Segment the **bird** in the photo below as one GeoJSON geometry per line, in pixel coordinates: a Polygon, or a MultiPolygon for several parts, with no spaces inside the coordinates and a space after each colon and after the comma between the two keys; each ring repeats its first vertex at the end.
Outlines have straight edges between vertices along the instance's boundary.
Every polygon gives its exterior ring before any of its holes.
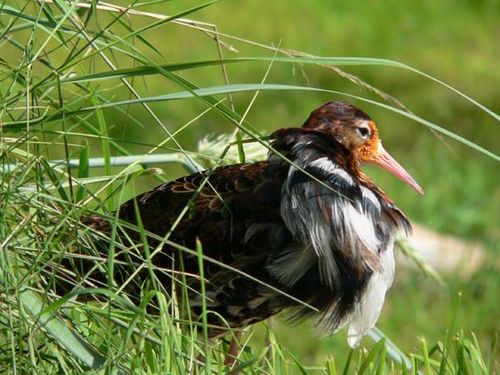
{"type": "MultiPolygon", "coordinates": [[[[155,277],[165,290],[171,290],[172,281],[181,277],[187,291],[187,300],[179,297],[188,307],[194,320],[201,319],[205,307],[209,337],[217,337],[232,329],[244,328],[282,312],[291,322],[311,318],[329,334],[348,326],[347,341],[354,348],[379,318],[386,294],[393,281],[395,270],[393,246],[397,236],[411,234],[411,224],[403,212],[360,168],[366,163],[378,165],[423,195],[423,190],[411,176],[382,146],[376,123],[362,110],[350,103],[330,101],[313,110],[302,126],[277,129],[270,135],[269,154],[265,161],[234,164],[192,174],[163,184],[124,203],[119,209],[117,215],[121,222],[142,226],[146,232],[152,235],[148,242],[162,248],[151,259],[155,269],[155,277]],[[203,256],[202,266],[196,252],[181,249],[201,249],[203,256]]],[[[109,225],[101,218],[90,216],[83,222],[100,230],[109,225]]],[[[130,238],[140,241],[140,233],[128,228],[130,238]]]]}

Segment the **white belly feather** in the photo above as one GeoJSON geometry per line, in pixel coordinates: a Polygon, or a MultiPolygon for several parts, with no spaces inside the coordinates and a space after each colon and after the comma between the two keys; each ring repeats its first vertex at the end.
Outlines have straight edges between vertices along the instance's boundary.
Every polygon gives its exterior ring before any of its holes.
{"type": "Polygon", "coordinates": [[[375,326],[381,312],[387,291],[390,287],[393,281],[395,272],[395,265],[393,249],[393,240],[388,247],[380,253],[380,268],[374,272],[370,279],[366,290],[358,303],[355,307],[350,319],[348,331],[348,344],[352,347],[357,346],[362,338],[369,330],[375,326]]]}

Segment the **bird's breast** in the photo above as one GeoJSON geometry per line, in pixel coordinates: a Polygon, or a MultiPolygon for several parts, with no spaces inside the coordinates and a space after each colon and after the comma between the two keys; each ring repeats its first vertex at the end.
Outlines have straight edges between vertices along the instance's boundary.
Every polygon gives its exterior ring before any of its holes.
{"type": "Polygon", "coordinates": [[[310,150],[306,152],[297,152],[294,164],[290,167],[282,188],[280,212],[284,222],[295,241],[275,257],[275,261],[268,266],[268,270],[283,284],[293,289],[295,285],[302,285],[307,278],[316,290],[330,290],[330,301],[309,301],[321,309],[320,320],[329,330],[334,331],[349,321],[355,322],[352,336],[356,337],[374,324],[374,316],[378,317],[385,293],[392,281],[394,270],[392,246],[399,227],[392,214],[386,212],[391,209],[377,191],[367,187],[333,158],[310,150]]]}

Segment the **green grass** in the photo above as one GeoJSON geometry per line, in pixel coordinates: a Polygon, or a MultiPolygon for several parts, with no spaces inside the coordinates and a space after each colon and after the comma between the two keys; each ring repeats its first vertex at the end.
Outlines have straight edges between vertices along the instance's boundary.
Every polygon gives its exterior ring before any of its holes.
{"type": "MultiPolygon", "coordinates": [[[[213,131],[245,138],[285,126],[301,124],[312,108],[327,100],[345,98],[329,89],[378,102],[374,105],[353,99],[378,121],[385,147],[412,172],[427,193],[422,199],[393,178],[372,168],[368,171],[411,218],[435,229],[483,242],[488,252],[485,266],[466,280],[447,275],[443,286],[417,272],[399,273],[378,325],[413,364],[411,371],[403,368],[381,342],[375,344],[366,338],[359,349],[349,351],[343,332],[329,338],[310,325],[291,326],[277,318],[268,326],[261,323],[243,336],[240,364],[244,373],[430,373],[485,374],[498,372],[500,353],[495,343],[498,330],[500,280],[496,258],[500,233],[497,224],[499,203],[498,161],[459,142],[464,141],[498,154],[499,146],[494,116],[449,89],[411,71],[374,64],[355,56],[378,57],[402,61],[455,87],[491,110],[498,112],[500,76],[496,75],[499,44],[490,42],[497,26],[498,3],[491,1],[387,1],[383,6],[374,2],[303,2],[292,6],[282,0],[273,2],[222,2],[212,5],[196,1],[162,1],[147,5],[134,4],[135,9],[173,16],[164,19],[74,8],[62,1],[42,5],[32,2],[10,1],[0,4],[0,92],[1,98],[0,193],[0,372],[78,373],[90,368],[97,372],[166,373],[228,373],[223,364],[227,342],[209,342],[181,317],[176,301],[165,298],[161,285],[145,285],[141,305],[135,306],[113,281],[116,253],[131,245],[119,237],[121,225],[117,224],[102,260],[99,235],[79,223],[80,214],[96,211],[109,215],[125,199],[194,168],[187,155],[204,162],[195,145],[213,131]],[[81,281],[80,294],[101,296],[100,300],[81,303],[73,293],[61,299],[53,294],[54,268],[67,256],[92,258],[109,275],[108,286],[99,288],[81,281]],[[272,44],[324,57],[354,56],[350,64],[337,66],[363,79],[354,83],[334,66],[320,67],[325,61],[314,57],[290,62],[290,51],[278,50],[272,44]],[[222,59],[250,57],[253,61],[227,63],[228,91],[235,91],[239,84],[250,84],[249,92],[217,95],[225,81],[220,64],[199,67],[197,63],[222,59]],[[206,33],[213,28],[202,24],[203,31],[179,22],[176,17],[189,17],[217,24],[221,42],[220,48],[206,33]],[[402,101],[416,116],[395,113],[376,104],[399,108],[391,98],[384,99],[362,82],[368,83],[402,101]],[[424,125],[423,119],[459,135],[457,139],[439,139],[424,125]],[[153,166],[141,164],[141,155],[169,154],[173,162],[153,166]],[[139,156],[127,167],[111,166],[111,156],[139,156]],[[162,314],[153,315],[144,307],[147,301],[155,300],[162,314]],[[48,161],[80,159],[79,169],[48,161]],[[301,90],[270,90],[272,84],[300,86],[301,90]],[[89,168],[90,157],[101,157],[103,168],[89,168]],[[122,68],[128,75],[114,76],[122,68]],[[152,103],[146,98],[164,96],[152,103]]],[[[155,249],[144,252],[134,247],[141,267],[152,271],[151,256],[155,249]]],[[[212,164],[222,163],[221,151],[213,154],[212,164]]]]}

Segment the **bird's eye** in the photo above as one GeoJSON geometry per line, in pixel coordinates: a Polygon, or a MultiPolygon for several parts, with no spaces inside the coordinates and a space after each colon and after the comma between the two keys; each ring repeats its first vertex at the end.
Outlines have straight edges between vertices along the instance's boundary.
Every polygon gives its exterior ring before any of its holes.
{"type": "Polygon", "coordinates": [[[362,139],[366,139],[370,136],[370,132],[369,128],[365,127],[359,127],[357,128],[356,129],[358,134],[362,139]]]}

